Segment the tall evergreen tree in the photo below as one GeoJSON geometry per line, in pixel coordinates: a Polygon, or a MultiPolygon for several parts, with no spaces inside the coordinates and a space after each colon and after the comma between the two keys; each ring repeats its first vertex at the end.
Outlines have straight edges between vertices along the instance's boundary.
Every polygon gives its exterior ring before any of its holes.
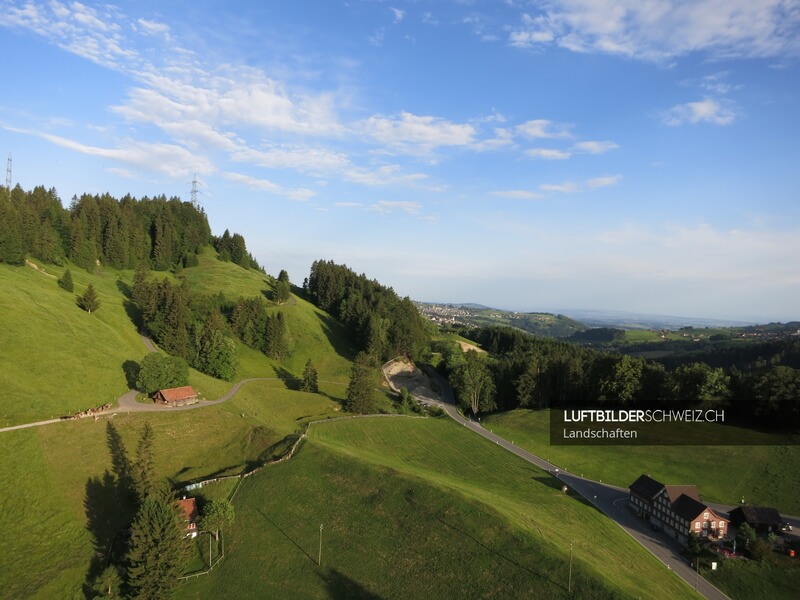
{"type": "Polygon", "coordinates": [[[65,290],[69,292],[74,292],[74,285],[72,276],[70,270],[66,269],[61,278],[58,279],[58,285],[65,290]]]}
{"type": "Polygon", "coordinates": [[[89,284],[86,290],[79,300],[80,306],[89,313],[91,313],[99,309],[100,305],[100,301],[97,295],[97,293],[92,283],[89,284]]]}
{"type": "Polygon", "coordinates": [[[185,524],[182,517],[172,504],[153,498],[147,498],[141,506],[131,528],[130,550],[127,556],[128,568],[128,583],[133,593],[134,598],[145,600],[162,600],[169,597],[177,584],[188,556],[189,547],[185,539],[185,524]]]}
{"type": "Polygon", "coordinates": [[[138,443],[136,455],[136,461],[133,466],[132,471],[133,488],[139,502],[142,503],[148,498],[155,495],[158,490],[158,482],[156,478],[155,471],[153,441],[153,430],[149,423],[145,423],[138,443]]]}
{"type": "Polygon", "coordinates": [[[0,195],[0,262],[17,265],[24,263],[25,254],[20,229],[20,221],[19,216],[14,206],[4,197],[0,195]]]}
{"type": "Polygon", "coordinates": [[[357,355],[352,367],[350,380],[347,391],[344,407],[348,412],[363,414],[367,414],[375,412],[375,404],[372,392],[375,384],[374,367],[370,358],[366,353],[362,352],[357,355]]]}
{"type": "Polygon", "coordinates": [[[301,387],[302,391],[313,393],[318,393],[318,374],[316,368],[309,357],[304,369],[301,387]]]}

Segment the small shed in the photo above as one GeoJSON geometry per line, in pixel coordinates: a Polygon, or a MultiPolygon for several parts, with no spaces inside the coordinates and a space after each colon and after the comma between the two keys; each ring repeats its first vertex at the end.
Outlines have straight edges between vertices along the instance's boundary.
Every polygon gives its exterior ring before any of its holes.
{"type": "Polygon", "coordinates": [[[155,402],[167,406],[175,407],[193,404],[197,403],[197,392],[190,386],[184,386],[182,387],[166,389],[157,391],[154,397],[155,402]]]}
{"type": "Polygon", "coordinates": [[[780,530],[784,522],[779,513],[775,508],[744,505],[736,508],[730,511],[730,518],[732,523],[738,527],[743,523],[747,523],[758,533],[765,533],[776,532],[780,530]]]}
{"type": "Polygon", "coordinates": [[[185,518],[187,525],[187,530],[186,537],[194,538],[198,535],[197,524],[199,514],[195,498],[188,498],[184,497],[184,498],[176,502],[176,504],[180,512],[185,518]]]}

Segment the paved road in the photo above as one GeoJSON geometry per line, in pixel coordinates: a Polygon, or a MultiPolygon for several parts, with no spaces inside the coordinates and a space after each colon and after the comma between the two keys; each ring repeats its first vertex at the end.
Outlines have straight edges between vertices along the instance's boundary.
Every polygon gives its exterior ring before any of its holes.
{"type": "Polygon", "coordinates": [[[430,369],[427,373],[441,389],[441,401],[435,402],[444,409],[451,418],[480,435],[553,475],[562,481],[604,513],[663,563],[666,567],[674,572],[705,598],[716,600],[730,600],[730,598],[694,571],[685,558],[680,555],[682,548],[676,541],[661,533],[652,532],[649,524],[635,516],[627,507],[628,490],[594,481],[572,474],[494,434],[477,423],[461,415],[456,408],[452,390],[445,378],[430,369]]]}

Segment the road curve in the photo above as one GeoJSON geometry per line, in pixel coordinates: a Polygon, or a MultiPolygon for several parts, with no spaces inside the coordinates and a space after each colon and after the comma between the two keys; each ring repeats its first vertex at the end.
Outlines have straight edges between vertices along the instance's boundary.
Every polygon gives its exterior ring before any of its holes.
{"type": "Polygon", "coordinates": [[[519,447],[486,429],[476,422],[462,416],[456,408],[452,389],[446,379],[430,368],[427,373],[441,389],[441,401],[437,403],[452,419],[476,433],[551,474],[562,481],[611,519],[673,572],[704,597],[711,600],[732,600],[728,596],[698,574],[681,555],[682,547],[674,540],[662,533],[654,533],[646,522],[636,517],[627,507],[628,490],[587,479],[571,473],[519,447]]]}

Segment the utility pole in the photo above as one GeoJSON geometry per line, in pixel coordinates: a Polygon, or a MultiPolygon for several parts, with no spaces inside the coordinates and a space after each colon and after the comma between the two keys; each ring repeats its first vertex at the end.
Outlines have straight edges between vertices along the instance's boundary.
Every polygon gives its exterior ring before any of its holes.
{"type": "Polygon", "coordinates": [[[321,566],[322,546],[322,538],[323,526],[321,523],[320,528],[319,547],[318,562],[318,566],[321,566]]]}
{"type": "Polygon", "coordinates": [[[573,544],[571,540],[570,545],[569,570],[568,581],[568,593],[572,591],[571,587],[572,571],[573,549],[573,544]]]}

